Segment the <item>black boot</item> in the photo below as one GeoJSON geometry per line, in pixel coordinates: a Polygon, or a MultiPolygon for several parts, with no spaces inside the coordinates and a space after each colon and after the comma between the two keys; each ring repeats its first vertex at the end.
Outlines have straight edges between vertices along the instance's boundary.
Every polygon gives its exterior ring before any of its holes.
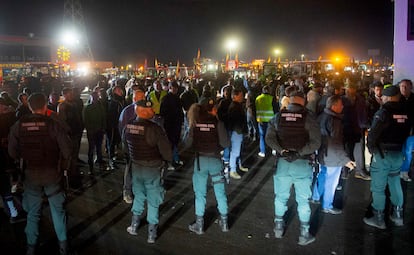
{"type": "Polygon", "coordinates": [[[149,224],[148,229],[148,237],[147,242],[150,243],[155,243],[155,241],[157,237],[157,231],[158,225],[156,224],[149,224]]]}
{"type": "Polygon", "coordinates": [[[221,215],[219,221],[219,225],[221,229],[222,232],[227,232],[229,231],[228,224],[228,219],[227,215],[221,215]]]}
{"type": "Polygon", "coordinates": [[[132,216],[131,225],[127,228],[127,232],[132,235],[137,235],[137,230],[139,226],[140,222],[139,216],[138,215],[134,215],[132,216]]]}
{"type": "Polygon", "coordinates": [[[382,210],[377,210],[373,209],[373,211],[374,215],[370,218],[366,218],[366,216],[363,220],[366,224],[380,229],[386,229],[386,226],[384,220],[384,214],[382,210]]]}
{"type": "Polygon", "coordinates": [[[36,245],[27,245],[26,255],[34,255],[36,252],[36,245]]]}
{"type": "Polygon", "coordinates": [[[69,254],[68,248],[68,244],[67,240],[63,241],[59,241],[59,254],[61,255],[65,255],[69,254]]]}
{"type": "Polygon", "coordinates": [[[298,244],[301,245],[307,245],[315,241],[316,240],[314,236],[312,236],[309,232],[309,223],[305,222],[301,222],[300,230],[300,234],[298,244]]]}
{"type": "Polygon", "coordinates": [[[275,222],[274,232],[275,234],[275,238],[281,238],[283,237],[285,224],[284,223],[283,217],[277,216],[276,215],[275,222]]]}
{"type": "Polygon", "coordinates": [[[390,220],[397,226],[403,226],[403,210],[402,206],[393,206],[393,212],[391,216],[390,214],[390,220]]]}
{"type": "Polygon", "coordinates": [[[196,220],[194,224],[189,225],[189,230],[199,235],[200,235],[204,233],[203,230],[204,221],[203,216],[196,216],[196,220]]]}

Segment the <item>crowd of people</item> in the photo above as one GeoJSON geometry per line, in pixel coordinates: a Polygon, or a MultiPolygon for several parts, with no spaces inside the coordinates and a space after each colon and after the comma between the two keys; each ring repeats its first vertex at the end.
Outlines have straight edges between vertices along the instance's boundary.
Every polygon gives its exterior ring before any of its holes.
{"type": "Polygon", "coordinates": [[[299,245],[306,245],[316,240],[309,232],[310,203],[321,204],[322,212],[335,215],[343,212],[332,205],[335,193],[341,186],[341,181],[353,173],[355,178],[371,182],[373,217],[363,219],[366,224],[384,230],[385,187],[389,188],[393,209],[389,219],[397,226],[403,226],[403,196],[400,180],[410,182],[413,175],[411,164],[413,147],[414,99],[412,80],[406,79],[394,85],[380,79],[367,86],[354,79],[334,80],[311,77],[296,77],[266,84],[243,77],[230,78],[226,84],[192,79],[170,79],[140,80],[133,77],[129,79],[102,79],[90,90],[87,102],[81,99],[81,86],[55,86],[49,91],[31,89],[23,86],[15,101],[6,91],[1,92],[0,105],[1,159],[1,196],[12,223],[27,216],[26,236],[29,254],[34,254],[39,236],[39,221],[43,194],[48,198],[61,253],[66,254],[68,249],[66,223],[64,187],[75,190],[80,189],[85,176],[118,169],[120,161],[125,164],[124,175],[123,200],[131,205],[132,218],[126,232],[135,236],[147,202],[148,243],[155,243],[159,219],[158,209],[164,198],[162,179],[165,171],[173,171],[185,164],[180,156],[180,148],[194,152],[194,169],[193,182],[195,197],[195,222],[187,227],[194,233],[203,235],[204,217],[208,178],[211,177],[220,215],[219,226],[223,232],[228,232],[228,209],[225,183],[242,179],[242,172],[249,172],[242,157],[244,141],[258,142],[257,159],[277,157],[277,164],[274,175],[275,237],[282,238],[286,229],[285,214],[292,184],[294,185],[300,226],[299,245]],[[84,130],[88,141],[87,172],[81,171],[79,153],[84,130]],[[13,193],[18,182],[23,182],[23,210],[19,210],[15,204],[13,193]]]}

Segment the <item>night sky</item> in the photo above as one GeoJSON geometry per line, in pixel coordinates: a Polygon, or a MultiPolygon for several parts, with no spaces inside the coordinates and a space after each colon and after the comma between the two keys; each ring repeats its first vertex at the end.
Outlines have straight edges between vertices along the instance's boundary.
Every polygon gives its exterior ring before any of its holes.
{"type": "MultiPolygon", "coordinates": [[[[146,57],[151,64],[156,56],[161,63],[176,62],[191,64],[200,47],[202,57],[207,57],[217,60],[224,59],[226,54],[225,41],[231,35],[240,38],[238,54],[240,60],[250,61],[256,58],[266,59],[270,56],[274,57],[273,51],[277,46],[282,52],[282,58],[297,59],[304,53],[307,59],[327,58],[334,50],[355,59],[368,59],[368,49],[380,49],[382,57],[392,58],[394,3],[390,0],[246,0],[216,0],[83,0],[82,4],[85,24],[90,44],[95,60],[114,61],[118,65],[143,62],[146,57]]],[[[55,37],[63,24],[64,0],[2,0],[0,15],[0,34],[15,35],[26,35],[31,32],[38,36],[55,37]]]]}

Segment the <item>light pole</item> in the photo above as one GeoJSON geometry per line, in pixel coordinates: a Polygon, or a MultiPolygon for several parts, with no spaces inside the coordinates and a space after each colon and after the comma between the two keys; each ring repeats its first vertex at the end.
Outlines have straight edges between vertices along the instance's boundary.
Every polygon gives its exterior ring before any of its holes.
{"type": "Polygon", "coordinates": [[[277,49],[274,50],[274,51],[276,58],[277,63],[280,63],[280,58],[281,50],[277,48],[277,49]]]}
{"type": "Polygon", "coordinates": [[[233,38],[229,39],[228,39],[226,43],[226,47],[229,51],[229,60],[231,60],[231,58],[232,50],[237,49],[237,48],[239,44],[238,40],[233,38]]]}

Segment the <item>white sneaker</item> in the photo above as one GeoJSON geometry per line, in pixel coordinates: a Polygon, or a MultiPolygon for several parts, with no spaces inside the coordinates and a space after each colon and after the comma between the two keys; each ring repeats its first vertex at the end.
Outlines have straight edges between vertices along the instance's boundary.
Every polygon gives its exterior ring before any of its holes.
{"type": "Polygon", "coordinates": [[[265,153],[259,152],[258,155],[259,157],[264,158],[265,158],[265,153]]]}
{"type": "Polygon", "coordinates": [[[407,182],[411,182],[413,180],[409,177],[408,172],[401,172],[400,174],[400,178],[407,182]]]}
{"type": "Polygon", "coordinates": [[[239,170],[244,172],[248,172],[249,168],[245,167],[241,165],[239,165],[239,170]]]}
{"type": "Polygon", "coordinates": [[[175,167],[173,165],[169,164],[167,168],[168,171],[174,171],[175,169],[175,167]]]}
{"type": "Polygon", "coordinates": [[[241,176],[236,172],[230,172],[230,177],[234,179],[241,179],[241,176]]]}
{"type": "Polygon", "coordinates": [[[177,165],[182,166],[184,165],[184,162],[180,160],[178,161],[173,162],[177,165]]]}

